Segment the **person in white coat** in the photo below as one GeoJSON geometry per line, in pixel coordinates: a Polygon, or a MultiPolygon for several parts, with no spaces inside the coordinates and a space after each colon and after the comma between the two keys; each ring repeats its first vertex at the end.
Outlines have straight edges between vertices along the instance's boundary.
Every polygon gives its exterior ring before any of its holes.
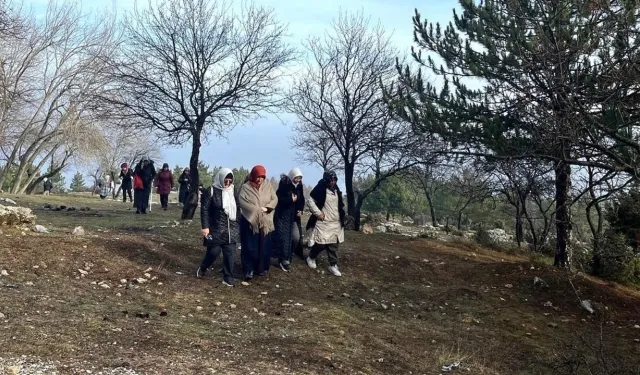
{"type": "Polygon", "coordinates": [[[306,229],[310,234],[308,245],[311,249],[306,260],[309,267],[313,269],[317,268],[316,260],[321,252],[326,251],[328,256],[329,264],[329,271],[336,276],[343,276],[338,268],[338,254],[339,244],[344,242],[344,226],[346,214],[344,208],[342,194],[337,185],[338,179],[336,173],[332,171],[324,172],[323,178],[310,193],[310,198],[307,202],[308,208],[313,216],[309,219],[306,229]]]}

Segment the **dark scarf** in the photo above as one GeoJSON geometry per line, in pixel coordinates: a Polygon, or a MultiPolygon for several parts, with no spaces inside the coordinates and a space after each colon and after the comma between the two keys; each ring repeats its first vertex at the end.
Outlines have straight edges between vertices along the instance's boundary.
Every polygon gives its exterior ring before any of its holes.
{"type": "MultiPolygon", "coordinates": [[[[318,183],[311,192],[310,196],[314,201],[319,209],[322,210],[326,202],[327,187],[327,183],[324,178],[318,182],[318,183]]],[[[344,226],[346,214],[344,208],[344,204],[341,192],[337,185],[332,191],[333,191],[337,194],[338,198],[338,207],[341,225],[343,228],[344,226]]],[[[317,217],[313,214],[309,219],[307,223],[306,229],[308,230],[316,225],[317,221],[317,217]]]]}

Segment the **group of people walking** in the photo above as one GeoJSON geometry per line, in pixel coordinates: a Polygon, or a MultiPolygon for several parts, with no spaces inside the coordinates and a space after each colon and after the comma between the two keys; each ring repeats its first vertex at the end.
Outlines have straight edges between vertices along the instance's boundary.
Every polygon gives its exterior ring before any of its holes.
{"type": "MultiPolygon", "coordinates": [[[[155,184],[157,193],[160,197],[160,202],[163,210],[168,210],[169,196],[174,187],[174,178],[168,164],[164,163],[161,170],[157,172],[154,165],[154,162],[147,157],[143,157],[133,170],[125,163],[121,164],[120,178],[121,182],[120,187],[123,193],[123,202],[127,203],[127,195],[136,209],[136,214],[146,214],[149,208],[150,195],[152,192],[152,188],[155,184]]],[[[180,186],[179,191],[179,202],[182,203],[186,200],[191,182],[189,168],[185,168],[178,180],[180,186]]]]}
{"type": "Polygon", "coordinates": [[[340,276],[337,252],[340,243],[344,242],[344,229],[345,211],[341,193],[337,185],[336,172],[327,171],[312,191],[309,200],[305,201],[302,182],[303,176],[300,169],[295,168],[286,175],[282,175],[276,192],[267,180],[267,171],[263,166],[258,165],[253,168],[236,195],[234,186],[236,182],[231,169],[223,168],[218,173],[211,188],[203,190],[201,198],[201,217],[203,244],[206,248],[205,255],[196,273],[197,277],[202,278],[222,253],[223,285],[234,286],[234,258],[237,245],[241,244],[241,263],[245,282],[269,273],[272,258],[277,259],[280,268],[286,272],[290,272],[293,255],[299,255],[312,270],[317,268],[316,258],[324,251],[328,252],[329,270],[333,275],[340,276]],[[307,243],[304,247],[301,219],[306,206],[312,215],[306,226],[307,243]],[[309,255],[304,256],[305,246],[309,255]]]}

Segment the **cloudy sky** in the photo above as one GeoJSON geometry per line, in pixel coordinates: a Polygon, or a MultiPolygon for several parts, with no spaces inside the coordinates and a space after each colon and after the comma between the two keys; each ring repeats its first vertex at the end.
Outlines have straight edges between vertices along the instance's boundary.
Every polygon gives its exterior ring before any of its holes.
{"type": "MultiPolygon", "coordinates": [[[[452,16],[452,9],[458,5],[456,0],[427,1],[405,0],[354,0],[346,2],[335,0],[310,1],[298,0],[255,0],[256,4],[272,8],[282,22],[288,25],[292,45],[299,46],[309,35],[322,35],[332,20],[341,10],[352,12],[362,11],[371,17],[373,23],[380,21],[389,33],[393,33],[392,39],[402,55],[408,53],[412,43],[412,18],[416,7],[423,16],[441,23],[448,23],[452,16]]],[[[291,124],[295,121],[294,117],[283,113],[283,121],[272,118],[261,119],[250,124],[240,124],[229,134],[227,139],[210,139],[201,152],[201,158],[206,164],[233,167],[243,166],[249,168],[256,164],[264,164],[270,175],[277,175],[288,172],[293,167],[300,166],[305,174],[306,183],[311,184],[321,177],[321,172],[317,166],[300,165],[295,159],[295,150],[290,148],[289,139],[291,124]]],[[[116,8],[119,15],[133,8],[134,0],[78,0],[86,11],[103,13],[105,8],[116,8]]],[[[190,155],[190,145],[179,148],[163,149],[163,161],[169,163],[172,167],[177,164],[187,166],[190,155]]],[[[47,6],[47,0],[25,0],[25,5],[33,7],[36,12],[42,12],[47,6]]],[[[68,171],[67,183],[74,171],[68,171]]],[[[142,0],[140,4],[146,5],[148,0],[142,0]]]]}

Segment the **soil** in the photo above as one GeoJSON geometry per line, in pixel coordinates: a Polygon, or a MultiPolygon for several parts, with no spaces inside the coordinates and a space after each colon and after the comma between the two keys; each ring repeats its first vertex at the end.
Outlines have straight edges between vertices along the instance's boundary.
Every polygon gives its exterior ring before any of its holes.
{"type": "MultiPolygon", "coordinates": [[[[322,255],[314,272],[300,259],[294,260],[292,272],[286,273],[274,266],[267,277],[232,288],[221,285],[220,259],[206,277],[198,280],[194,275],[204,251],[199,233],[199,220],[175,223],[181,210],[173,204],[168,211],[153,210],[149,215],[136,215],[123,203],[76,196],[42,197],[6,196],[35,209],[39,223],[52,231],[48,235],[4,227],[0,236],[0,269],[9,273],[0,279],[0,346],[4,357],[30,356],[61,363],[59,374],[76,374],[85,369],[125,367],[146,374],[441,374],[442,366],[462,362],[452,373],[490,374],[636,374],[640,364],[640,297],[637,291],[583,275],[558,270],[525,254],[507,255],[464,243],[449,243],[385,234],[367,235],[349,232],[339,254],[342,279],[326,272],[326,258],[322,255]],[[44,204],[91,207],[90,211],[54,211],[42,209],[44,204]],[[580,305],[582,300],[590,300],[596,312],[591,314],[580,305]],[[70,235],[76,225],[83,225],[86,236],[70,235]],[[534,286],[534,277],[542,278],[548,287],[534,286]]],[[[235,269],[240,272],[239,250],[235,269]]]]}

